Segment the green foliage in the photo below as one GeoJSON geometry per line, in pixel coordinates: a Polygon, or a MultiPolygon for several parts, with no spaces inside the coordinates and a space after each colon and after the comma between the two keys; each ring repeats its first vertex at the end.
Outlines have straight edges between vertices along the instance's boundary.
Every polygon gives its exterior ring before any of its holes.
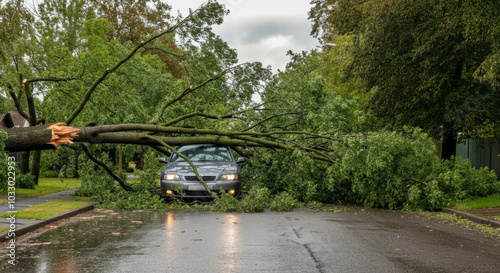
{"type": "Polygon", "coordinates": [[[16,184],[18,188],[29,189],[35,189],[35,185],[34,176],[30,174],[18,174],[18,175],[16,178],[16,184]]]}
{"type": "Polygon", "coordinates": [[[133,174],[140,177],[137,182],[132,184],[133,189],[136,191],[150,192],[155,193],[159,195],[160,194],[159,189],[159,180],[160,172],[163,166],[163,164],[159,162],[155,154],[147,152],[149,153],[145,153],[144,162],[144,168],[141,170],[135,170],[133,174]]]}
{"type": "MultiPolygon", "coordinates": [[[[90,159],[86,158],[84,154],[81,154],[79,160],[80,161],[78,173],[79,173],[81,185],[72,193],[76,196],[88,196],[94,198],[99,201],[103,201],[105,198],[113,193],[118,191],[118,187],[115,183],[114,179],[110,176],[101,168],[93,163],[90,159]]],[[[102,156],[98,157],[101,161],[109,164],[109,160],[106,155],[102,156]]]]}
{"type": "Polygon", "coordinates": [[[439,160],[434,142],[421,130],[408,128],[400,132],[378,132],[355,135],[337,142],[332,147],[335,152],[336,163],[332,165],[313,160],[301,152],[287,153],[283,152],[261,153],[250,161],[252,167],[245,170],[245,176],[256,177],[251,183],[260,183],[268,187],[274,192],[282,192],[272,203],[271,207],[279,208],[279,202],[294,204],[289,198],[309,202],[341,203],[393,209],[418,210],[437,210],[451,203],[477,196],[484,196],[500,192],[500,183],[494,173],[485,168],[478,170],[472,168],[468,160],[457,158],[447,161],[439,160]]]}
{"type": "Polygon", "coordinates": [[[74,178],[78,177],[78,159],[81,152],[62,145],[56,151],[52,151],[46,150],[41,152],[40,171],[40,177],[59,177],[74,178]]]}
{"type": "Polygon", "coordinates": [[[40,176],[43,177],[57,177],[58,175],[59,174],[55,171],[52,171],[48,170],[46,171],[40,172],[40,176]]]}
{"type": "Polygon", "coordinates": [[[473,198],[488,196],[500,192],[500,183],[493,171],[490,170],[486,167],[481,167],[479,170],[472,168],[469,160],[458,157],[444,163],[445,170],[440,174],[439,179],[445,191],[450,193],[452,200],[465,200],[473,198]]]}
{"type": "Polygon", "coordinates": [[[498,113],[500,93],[498,82],[500,66],[498,41],[500,36],[498,16],[500,5],[498,1],[479,0],[469,1],[417,0],[375,0],[371,1],[355,0],[314,0],[310,15],[313,22],[313,34],[320,36],[324,43],[336,42],[340,35],[348,35],[354,39],[348,48],[350,55],[349,65],[345,67],[346,75],[351,76],[351,80],[361,79],[364,89],[365,96],[370,98],[369,106],[385,123],[399,126],[408,125],[422,128],[436,137],[444,133],[466,132],[472,135],[500,137],[500,132],[495,121],[499,119],[498,113]]]}
{"type": "Polygon", "coordinates": [[[262,212],[269,207],[270,203],[270,191],[267,187],[254,186],[250,190],[241,200],[237,200],[237,199],[223,192],[222,193],[220,200],[215,201],[211,209],[212,211],[229,212],[262,212]]]}
{"type": "Polygon", "coordinates": [[[221,192],[220,199],[215,201],[211,208],[212,211],[223,212],[241,212],[241,202],[237,199],[229,194],[225,193],[223,189],[221,189],[221,192]]]}
{"type": "Polygon", "coordinates": [[[241,210],[244,212],[263,212],[268,206],[269,199],[270,195],[270,190],[265,187],[254,186],[248,193],[241,201],[241,210]]]}
{"type": "Polygon", "coordinates": [[[495,194],[490,196],[474,198],[470,200],[462,201],[455,204],[454,203],[454,208],[461,210],[477,209],[481,208],[485,208],[500,207],[500,194],[495,194]]]}
{"type": "MultiPolygon", "coordinates": [[[[133,191],[128,192],[119,187],[115,182],[113,178],[106,173],[102,168],[96,165],[82,154],[79,159],[79,173],[81,181],[81,186],[72,193],[77,196],[89,196],[94,200],[102,202],[101,207],[106,208],[129,209],[168,209],[168,206],[159,195],[159,188],[157,182],[159,176],[158,171],[160,170],[159,163],[153,155],[149,154],[145,155],[145,166],[144,170],[137,170],[134,174],[139,176],[138,180],[131,184],[133,191]]],[[[110,161],[107,153],[98,153],[97,158],[102,162],[110,166],[110,161]]]]}
{"type": "Polygon", "coordinates": [[[383,132],[347,139],[336,147],[341,155],[338,163],[329,169],[329,189],[334,190],[340,186],[350,190],[344,198],[343,202],[350,202],[371,207],[380,207],[394,209],[400,209],[404,207],[411,209],[438,209],[432,206],[435,200],[428,200],[427,196],[431,193],[428,185],[438,170],[435,169],[440,163],[434,143],[424,134],[418,130],[412,131],[408,129],[405,133],[389,132],[383,132]],[[421,200],[427,200],[431,204],[420,204],[421,200]]]}
{"type": "Polygon", "coordinates": [[[406,129],[405,132],[383,132],[365,136],[360,135],[358,139],[350,139],[337,147],[342,154],[340,162],[329,169],[329,180],[332,191],[340,187],[351,189],[342,201],[360,204],[371,207],[379,207],[393,209],[422,210],[437,210],[455,200],[461,200],[474,196],[482,196],[499,190],[499,183],[494,173],[487,170],[476,170],[470,166],[470,161],[458,158],[443,162],[438,158],[435,146],[431,139],[419,129],[406,129]]]}
{"type": "Polygon", "coordinates": [[[301,206],[301,205],[292,195],[287,192],[282,192],[274,198],[270,205],[270,209],[276,211],[292,211],[296,208],[301,206]]]}
{"type": "Polygon", "coordinates": [[[286,191],[299,200],[306,202],[318,201],[323,202],[328,199],[327,186],[325,182],[325,174],[328,164],[312,159],[304,153],[300,152],[289,153],[284,151],[276,152],[270,152],[261,150],[255,152],[255,156],[248,161],[252,166],[244,169],[243,177],[256,177],[252,183],[259,183],[269,188],[274,193],[278,193],[282,191],[286,191]]]}

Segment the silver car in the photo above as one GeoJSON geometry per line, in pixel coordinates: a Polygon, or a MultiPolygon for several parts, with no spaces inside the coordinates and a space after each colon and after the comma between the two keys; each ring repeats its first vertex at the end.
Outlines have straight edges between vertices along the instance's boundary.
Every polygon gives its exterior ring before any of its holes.
{"type": "MultiPolygon", "coordinates": [[[[241,157],[235,161],[229,147],[206,144],[200,145],[189,145],[178,147],[175,149],[190,159],[196,167],[200,175],[206,183],[209,189],[215,193],[219,193],[221,188],[227,193],[233,196],[239,195],[241,188],[241,172],[239,163],[245,162],[245,158],[241,157]]],[[[186,160],[176,154],[172,153],[168,160],[165,158],[159,158],[160,162],[167,163],[161,174],[161,195],[165,197],[206,198],[211,198],[211,196],[200,181],[197,178],[193,170],[186,160]]]]}

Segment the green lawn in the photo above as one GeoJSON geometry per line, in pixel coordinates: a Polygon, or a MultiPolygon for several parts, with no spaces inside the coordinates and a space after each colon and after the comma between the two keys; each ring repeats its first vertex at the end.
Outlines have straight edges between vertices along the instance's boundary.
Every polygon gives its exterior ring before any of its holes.
{"type": "MultiPolygon", "coordinates": [[[[35,186],[35,189],[26,189],[16,188],[15,191],[16,196],[27,197],[35,197],[57,192],[75,188],[80,186],[80,182],[79,178],[64,178],[62,183],[59,178],[39,178],[39,185],[35,186]]],[[[0,190],[0,194],[8,194],[5,192],[0,190]]]]}
{"type": "Polygon", "coordinates": [[[0,204],[5,203],[9,202],[8,201],[8,199],[0,199],[0,204]]]}
{"type": "Polygon", "coordinates": [[[496,194],[486,197],[484,197],[471,200],[463,201],[456,204],[455,204],[454,208],[461,210],[476,209],[481,208],[496,207],[500,207],[500,194],[496,194]]]}
{"type": "Polygon", "coordinates": [[[0,226],[0,232],[3,232],[9,230],[9,228],[8,227],[0,226]]]}
{"type": "MultiPolygon", "coordinates": [[[[77,201],[63,201],[59,200],[57,201],[51,201],[31,206],[31,207],[20,210],[16,213],[16,218],[35,219],[39,220],[49,218],[58,214],[78,208],[92,203],[91,202],[77,201]]],[[[11,213],[0,214],[0,217],[10,217],[11,213]]]]}

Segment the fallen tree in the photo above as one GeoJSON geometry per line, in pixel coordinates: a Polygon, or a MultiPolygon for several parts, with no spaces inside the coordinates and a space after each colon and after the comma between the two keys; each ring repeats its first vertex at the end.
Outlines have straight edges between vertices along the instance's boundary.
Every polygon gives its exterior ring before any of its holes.
{"type": "MultiPolygon", "coordinates": [[[[17,110],[29,118],[31,127],[7,129],[4,144],[7,151],[29,151],[52,150],[64,144],[88,155],[87,168],[83,180],[109,185],[110,189],[92,188],[93,193],[100,194],[106,190],[113,197],[117,195],[116,180],[126,193],[150,194],[149,190],[136,191],[135,185],[130,185],[92,150],[105,144],[133,144],[139,146],[148,146],[161,153],[177,153],[175,146],[206,143],[232,146],[238,153],[245,153],[247,149],[257,154],[247,176],[277,192],[286,191],[302,201],[350,202],[370,206],[416,209],[436,209],[448,201],[482,192],[499,191],[489,171],[481,171],[478,176],[470,166],[460,165],[458,169],[451,163],[443,164],[436,155],[434,143],[420,131],[377,132],[366,130],[369,119],[360,114],[353,102],[342,99],[334,92],[323,89],[324,80],[313,71],[307,60],[317,59],[304,55],[292,57],[294,64],[276,78],[269,77],[270,71],[262,68],[260,64],[236,65],[235,53],[204,26],[219,23],[226,11],[218,2],[208,1],[204,6],[179,20],[160,35],[152,35],[137,45],[122,45],[105,40],[106,21],[92,20],[87,22],[90,31],[85,38],[88,44],[78,53],[97,60],[88,67],[86,62],[72,73],[81,77],[46,77],[53,85],[45,86],[48,90],[41,107],[50,125],[39,125],[42,119],[35,120],[36,111],[31,89],[28,85],[47,81],[23,79],[23,74],[17,75],[19,88],[15,91],[14,84],[6,85],[17,110]],[[182,51],[170,55],[180,60],[184,76],[175,80],[158,60],[149,56],[142,58],[146,44],[151,51],[161,47],[150,44],[164,36],[175,34],[197,35],[192,43],[186,43],[182,51]],[[479,182],[471,186],[459,178],[464,169],[471,175],[469,181],[479,182]],[[251,95],[260,94],[264,102],[251,104],[251,95]],[[94,162],[108,174],[97,176],[94,162]],[[101,69],[88,77],[87,70],[95,67],[101,69]],[[110,55],[116,58],[106,63],[102,59],[110,55]],[[23,108],[26,103],[30,108],[29,114],[24,113],[23,108]],[[141,73],[144,77],[134,81],[134,77],[141,73]],[[462,191],[455,199],[454,191],[462,191]],[[200,38],[207,38],[207,43],[200,42],[200,38]],[[188,34],[186,28],[193,28],[192,33],[188,34]],[[252,147],[267,148],[256,151],[252,147]],[[115,104],[115,100],[121,100],[122,104],[115,104]],[[27,102],[20,102],[26,96],[27,102]],[[68,126],[56,121],[64,121],[68,126]]],[[[148,179],[150,184],[156,187],[156,165],[148,179]]],[[[210,193],[205,182],[197,175],[199,179],[210,193]]],[[[185,157],[195,172],[196,167],[185,157]]]]}

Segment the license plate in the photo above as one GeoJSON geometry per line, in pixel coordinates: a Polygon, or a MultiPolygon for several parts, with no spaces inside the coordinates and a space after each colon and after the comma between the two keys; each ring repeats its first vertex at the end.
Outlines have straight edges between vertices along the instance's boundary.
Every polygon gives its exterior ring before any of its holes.
{"type": "Polygon", "coordinates": [[[193,191],[206,191],[205,187],[202,185],[189,185],[188,188],[188,190],[193,191]]]}

